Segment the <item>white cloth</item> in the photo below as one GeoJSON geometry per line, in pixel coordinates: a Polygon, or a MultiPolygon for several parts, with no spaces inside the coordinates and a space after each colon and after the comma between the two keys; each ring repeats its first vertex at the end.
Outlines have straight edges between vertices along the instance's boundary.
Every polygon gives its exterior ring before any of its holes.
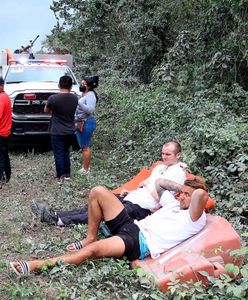
{"type": "Polygon", "coordinates": [[[140,221],[134,221],[138,226],[143,234],[146,240],[152,258],[156,258],[160,256],[160,254],[185,240],[194,235],[198,233],[206,224],[206,215],[204,211],[202,215],[197,221],[193,222],[190,217],[189,210],[180,210],[180,207],[172,203],[163,207],[159,210],[153,214],[140,221]]]}
{"type": "MultiPolygon", "coordinates": [[[[164,164],[156,166],[153,170],[149,178],[148,179],[148,183],[145,187],[139,188],[129,193],[124,199],[138,205],[143,208],[153,211],[157,209],[162,205],[163,206],[166,202],[165,197],[161,197],[162,201],[160,203],[152,197],[151,193],[155,188],[155,180],[158,178],[162,178],[173,181],[180,184],[184,184],[185,179],[186,179],[184,170],[180,163],[168,167],[164,164]]],[[[176,193],[171,191],[171,192],[167,191],[166,195],[170,198],[176,193]]],[[[177,202],[176,202],[179,206],[178,200],[177,202]]]]}
{"type": "Polygon", "coordinates": [[[172,192],[165,190],[167,191],[164,191],[160,199],[159,203],[162,207],[166,205],[167,206],[178,206],[178,207],[180,206],[180,202],[174,197],[174,192],[172,192]]]}

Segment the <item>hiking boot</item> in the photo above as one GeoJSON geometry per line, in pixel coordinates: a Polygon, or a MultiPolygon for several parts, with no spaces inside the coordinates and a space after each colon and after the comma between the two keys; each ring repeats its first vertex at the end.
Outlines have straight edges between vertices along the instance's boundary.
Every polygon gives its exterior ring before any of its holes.
{"type": "Polygon", "coordinates": [[[37,200],[32,200],[30,204],[30,207],[32,211],[35,215],[39,217],[41,222],[45,222],[49,224],[57,224],[58,218],[55,211],[51,208],[47,206],[47,204],[41,202],[35,201],[37,200]]]}

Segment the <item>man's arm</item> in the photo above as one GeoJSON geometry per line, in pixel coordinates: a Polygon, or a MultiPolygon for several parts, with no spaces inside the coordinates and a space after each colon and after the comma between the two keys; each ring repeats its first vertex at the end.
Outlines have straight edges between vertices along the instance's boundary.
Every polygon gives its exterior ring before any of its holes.
{"type": "Polygon", "coordinates": [[[52,113],[53,101],[54,103],[53,98],[49,98],[53,96],[50,96],[48,99],[44,108],[44,112],[46,113],[50,113],[51,114],[52,113]]]}
{"type": "Polygon", "coordinates": [[[168,190],[169,191],[181,192],[182,190],[183,185],[182,185],[170,180],[161,178],[159,178],[155,180],[155,189],[152,193],[152,196],[158,201],[159,201],[164,191],[168,190]]]}
{"type": "Polygon", "coordinates": [[[45,106],[44,108],[44,112],[47,113],[51,113],[52,111],[49,107],[45,106]]]}
{"type": "Polygon", "coordinates": [[[192,194],[189,209],[189,213],[192,221],[194,222],[198,220],[201,216],[203,212],[205,209],[206,203],[208,199],[208,193],[202,189],[196,189],[192,194]]]}

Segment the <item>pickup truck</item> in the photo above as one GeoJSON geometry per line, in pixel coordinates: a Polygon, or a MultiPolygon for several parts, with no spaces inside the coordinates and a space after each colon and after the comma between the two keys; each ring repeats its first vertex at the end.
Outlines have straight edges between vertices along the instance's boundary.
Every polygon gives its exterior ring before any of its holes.
{"type": "Polygon", "coordinates": [[[58,85],[59,78],[64,75],[68,75],[72,77],[73,82],[72,93],[75,93],[79,98],[80,96],[79,85],[76,78],[71,69],[68,65],[68,61],[64,59],[56,59],[52,56],[46,59],[42,58],[36,59],[29,59],[20,55],[17,59],[10,60],[3,73],[5,84],[4,90],[10,97],[12,104],[12,118],[13,122],[11,140],[21,140],[27,137],[39,137],[38,138],[49,136],[48,129],[51,115],[44,113],[44,107],[49,96],[59,92],[58,85]]]}

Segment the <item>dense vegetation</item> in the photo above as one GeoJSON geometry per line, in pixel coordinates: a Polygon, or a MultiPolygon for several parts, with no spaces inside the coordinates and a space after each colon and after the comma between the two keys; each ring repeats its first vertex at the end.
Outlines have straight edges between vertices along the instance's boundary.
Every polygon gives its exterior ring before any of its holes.
{"type": "Polygon", "coordinates": [[[45,44],[50,50],[73,53],[77,70],[82,74],[90,72],[96,72],[104,76],[133,80],[138,79],[144,82],[151,81],[153,69],[159,68],[163,77],[179,79],[179,71],[185,70],[188,81],[192,84],[197,77],[203,78],[208,85],[218,82],[223,83],[229,86],[237,82],[243,87],[247,89],[247,27],[248,9],[246,0],[190,0],[186,1],[136,0],[124,0],[120,1],[104,0],[89,0],[85,1],[71,0],[53,1],[52,9],[58,18],[58,25],[53,29],[53,33],[48,38],[45,44]]]}
{"type": "MultiPolygon", "coordinates": [[[[105,0],[62,0],[53,2],[52,9],[58,18],[58,23],[44,44],[51,51],[72,53],[75,60],[75,69],[79,78],[96,73],[100,75],[99,93],[100,97],[97,114],[98,125],[94,140],[94,153],[108,153],[104,166],[105,170],[110,176],[104,178],[104,184],[110,186],[132,176],[143,166],[148,166],[160,157],[160,148],[164,141],[171,138],[179,140],[184,148],[183,160],[188,163],[190,171],[204,176],[207,180],[212,195],[216,201],[215,213],[226,217],[242,236],[243,242],[242,252],[246,259],[248,254],[247,242],[248,206],[248,176],[247,172],[248,152],[248,127],[247,123],[248,107],[248,50],[248,5],[246,0],[193,0],[181,1],[159,0],[123,0],[119,1],[105,0]]],[[[208,290],[196,285],[187,289],[179,284],[167,298],[182,299],[246,299],[248,287],[248,263],[245,259],[244,267],[235,271],[243,276],[233,282],[228,275],[213,281],[208,290]]],[[[139,299],[163,297],[143,291],[139,294],[134,294],[132,299],[139,299]]],[[[103,162],[95,159],[94,164],[103,162]]]]}

